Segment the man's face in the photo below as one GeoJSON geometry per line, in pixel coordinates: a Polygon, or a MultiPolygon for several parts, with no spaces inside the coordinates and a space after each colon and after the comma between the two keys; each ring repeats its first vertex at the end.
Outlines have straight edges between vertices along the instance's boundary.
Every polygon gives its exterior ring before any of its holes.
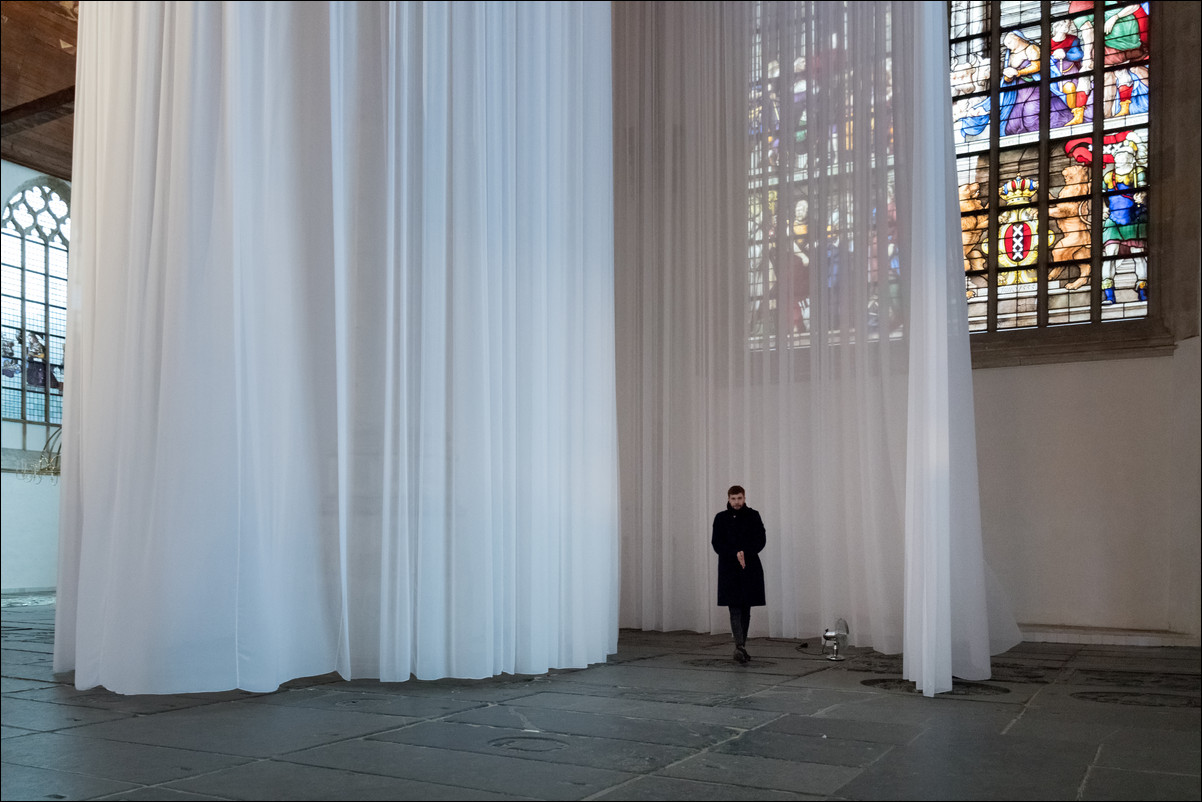
{"type": "Polygon", "coordinates": [[[738,510],[744,506],[745,500],[745,495],[741,493],[740,494],[730,495],[728,497],[728,502],[733,509],[738,510]]]}

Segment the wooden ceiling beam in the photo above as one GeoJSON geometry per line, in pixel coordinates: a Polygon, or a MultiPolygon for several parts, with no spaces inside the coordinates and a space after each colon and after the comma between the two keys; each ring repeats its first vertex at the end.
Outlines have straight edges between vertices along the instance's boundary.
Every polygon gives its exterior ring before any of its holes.
{"type": "Polygon", "coordinates": [[[0,112],[0,138],[6,138],[19,133],[71,114],[74,110],[75,87],[71,86],[61,90],[0,112]]]}

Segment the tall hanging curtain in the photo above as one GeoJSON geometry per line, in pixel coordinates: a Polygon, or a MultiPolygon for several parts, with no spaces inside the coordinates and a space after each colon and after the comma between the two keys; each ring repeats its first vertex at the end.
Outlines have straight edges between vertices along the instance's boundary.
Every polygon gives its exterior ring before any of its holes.
{"type": "Polygon", "coordinates": [[[274,688],[290,678],[327,673],[392,680],[475,677],[585,666],[616,650],[618,602],[618,494],[614,356],[610,8],[594,3],[363,2],[94,2],[80,7],[67,400],[64,413],[62,520],[55,670],[75,669],[75,685],[138,694],[274,688]]]}
{"type": "Polygon", "coordinates": [[[619,3],[614,8],[617,345],[622,495],[622,626],[728,632],[728,611],[716,606],[716,558],[710,547],[711,522],[731,485],[740,484],[768,527],[764,561],[769,604],[752,612],[751,635],[809,638],[845,619],[852,644],[904,655],[904,672],[927,696],[951,689],[953,674],[970,680],[989,677],[989,655],[1018,643],[1018,630],[1002,596],[992,597],[981,550],[966,309],[957,288],[958,246],[946,59],[946,22],[943,4],[825,2],[619,3]]]}

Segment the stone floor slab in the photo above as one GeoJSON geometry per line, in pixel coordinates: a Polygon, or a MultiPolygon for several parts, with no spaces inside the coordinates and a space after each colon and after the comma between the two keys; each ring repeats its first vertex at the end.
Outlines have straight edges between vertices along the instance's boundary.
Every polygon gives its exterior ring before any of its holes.
{"type": "Polygon", "coordinates": [[[714,672],[692,669],[658,668],[640,663],[598,666],[586,671],[557,678],[557,682],[630,687],[634,686],[645,689],[666,689],[673,690],[685,688],[694,693],[707,692],[727,696],[748,694],[783,681],[777,676],[747,672],[714,672]]]}
{"type": "Polygon", "coordinates": [[[952,733],[929,731],[910,744],[893,748],[839,791],[839,797],[851,799],[895,800],[950,799],[967,800],[1076,800],[1096,750],[1087,746],[979,733],[952,733]]]}
{"type": "Polygon", "coordinates": [[[663,702],[608,695],[597,696],[580,693],[565,693],[545,692],[506,703],[530,707],[542,707],[586,713],[600,713],[670,721],[688,721],[724,727],[748,729],[763,725],[778,717],[778,713],[738,707],[717,706],[679,702],[663,702]]]}
{"type": "Polygon", "coordinates": [[[225,800],[226,798],[186,792],[176,790],[162,786],[149,786],[106,796],[97,797],[96,800],[109,800],[125,802],[182,802],[210,800],[225,800]]]}
{"type": "Polygon", "coordinates": [[[639,778],[617,788],[602,793],[591,798],[595,800],[629,800],[636,802],[647,800],[687,800],[699,802],[724,802],[728,800],[763,800],[767,802],[787,802],[791,800],[809,800],[824,799],[825,797],[800,793],[766,790],[762,788],[691,780],[671,777],[654,776],[639,778]]]}
{"type": "Polygon", "coordinates": [[[395,777],[377,773],[362,773],[338,769],[267,760],[262,760],[233,768],[170,784],[169,789],[207,794],[214,798],[252,800],[386,800],[410,799],[431,800],[518,800],[524,797],[395,777]]]}
{"type": "Polygon", "coordinates": [[[911,742],[924,731],[921,727],[897,724],[887,724],[823,717],[786,714],[761,727],[761,732],[780,732],[822,738],[831,738],[843,740],[877,742],[885,744],[899,745],[911,742]]]}
{"type": "Polygon", "coordinates": [[[477,709],[447,717],[446,721],[452,723],[475,724],[534,732],[554,733],[589,736],[698,749],[714,745],[737,736],[744,730],[689,721],[669,721],[600,713],[582,713],[511,704],[477,709]]]}
{"type": "Polygon", "coordinates": [[[194,696],[149,694],[143,695],[125,695],[114,693],[103,688],[95,688],[81,691],[70,685],[58,684],[52,686],[16,693],[12,698],[74,706],[106,711],[127,716],[144,715],[211,704],[211,700],[194,696]]]}
{"type": "Polygon", "coordinates": [[[710,752],[676,764],[663,771],[662,775],[715,783],[722,783],[744,788],[801,793],[821,797],[832,795],[860,774],[862,769],[856,767],[773,759],[756,755],[710,752]]]}
{"type": "Polygon", "coordinates": [[[1099,767],[1091,770],[1078,799],[1089,801],[1122,802],[1129,800],[1142,800],[1146,802],[1168,802],[1186,799],[1202,799],[1202,781],[1197,774],[1174,774],[1156,773],[1099,767]]]}
{"type": "Polygon", "coordinates": [[[716,747],[714,751],[723,753],[772,758],[777,760],[861,768],[874,762],[894,748],[892,744],[815,736],[795,735],[787,733],[758,730],[743,735],[716,747]]]}
{"type": "Polygon", "coordinates": [[[694,754],[696,750],[652,743],[557,733],[538,732],[515,728],[507,728],[445,722],[428,722],[374,736],[372,739],[427,747],[502,756],[518,755],[527,760],[571,764],[628,773],[648,773],[694,754]]]}
{"type": "Polygon", "coordinates": [[[246,758],[158,746],[83,737],[74,734],[38,733],[25,738],[5,740],[2,747],[4,765],[20,765],[104,778],[139,785],[149,785],[220,769],[246,762],[246,758]]]}
{"type": "Polygon", "coordinates": [[[82,727],[77,733],[85,737],[170,746],[177,748],[253,757],[271,757],[343,739],[381,732],[402,725],[407,720],[394,717],[354,712],[339,712],[241,702],[231,702],[82,727]]]}
{"type": "Polygon", "coordinates": [[[135,789],[135,785],[95,777],[33,767],[5,763],[0,774],[0,798],[7,800],[40,800],[47,799],[70,800],[83,800],[135,789]]]}
{"type": "Polygon", "coordinates": [[[634,778],[632,774],[577,765],[530,760],[519,756],[485,754],[369,739],[357,739],[290,754],[287,761],[367,773],[374,773],[437,784],[452,784],[456,787],[545,800],[582,799],[634,778]]]}
{"type": "Polygon", "coordinates": [[[487,703],[471,700],[448,700],[430,696],[412,696],[348,691],[319,686],[313,688],[294,690],[263,697],[253,701],[265,704],[368,713],[395,716],[409,723],[427,719],[440,718],[467,710],[484,707],[487,703]]]}
{"type": "Polygon", "coordinates": [[[1138,772],[1146,774],[1150,772],[1172,773],[1197,776],[1202,770],[1202,753],[1195,739],[1185,739],[1192,742],[1184,742],[1171,732],[1140,730],[1138,739],[1125,732],[1116,733],[1106,742],[1102,744],[1096,759],[1097,766],[1138,772]]]}
{"type": "Polygon", "coordinates": [[[6,725],[34,731],[46,732],[129,718],[129,714],[99,710],[76,706],[51,703],[25,699],[15,695],[10,695],[3,698],[4,721],[6,725]]]}

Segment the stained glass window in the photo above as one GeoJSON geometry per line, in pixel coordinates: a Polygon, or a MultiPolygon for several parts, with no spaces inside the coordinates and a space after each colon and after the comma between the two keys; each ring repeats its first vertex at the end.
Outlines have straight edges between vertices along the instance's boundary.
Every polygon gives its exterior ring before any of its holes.
{"type": "Polygon", "coordinates": [[[1145,318],[1148,313],[1149,278],[1148,241],[1149,3],[1108,2],[954,2],[950,2],[950,66],[967,300],[972,331],[994,331],[1145,318]]]}
{"type": "MultiPolygon", "coordinates": [[[[890,124],[884,124],[892,99],[891,85],[881,95],[861,96],[852,104],[855,69],[844,56],[848,46],[846,29],[826,37],[816,36],[813,2],[760,2],[755,4],[748,109],[748,180],[749,346],[754,350],[807,347],[820,329],[824,342],[870,341],[900,335],[901,324],[898,261],[896,249],[893,157],[890,124]],[[807,83],[811,69],[820,75],[825,94],[849,99],[835,110],[828,101],[821,105],[807,83]],[[854,250],[867,255],[867,275],[853,273],[848,267],[854,250]],[[835,298],[854,294],[856,308],[838,308],[835,298]],[[846,290],[863,279],[855,293],[846,290]]],[[[876,38],[888,48],[889,6],[881,5],[874,20],[876,38]]],[[[890,53],[886,52],[885,74],[891,76],[890,53]]]]}
{"type": "Polygon", "coordinates": [[[64,183],[44,177],[22,185],[7,202],[0,219],[0,268],[2,272],[0,338],[2,353],[0,404],[6,429],[6,446],[10,445],[7,428],[10,422],[36,425],[41,442],[12,443],[16,447],[40,450],[51,429],[61,424],[66,330],[66,291],[70,229],[67,188],[64,183]]]}

